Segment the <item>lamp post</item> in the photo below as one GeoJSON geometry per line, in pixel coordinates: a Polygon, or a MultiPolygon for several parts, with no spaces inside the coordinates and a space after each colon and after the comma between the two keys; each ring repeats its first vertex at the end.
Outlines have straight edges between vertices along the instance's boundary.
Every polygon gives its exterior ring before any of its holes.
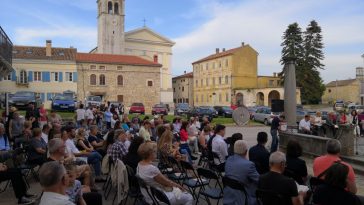
{"type": "Polygon", "coordinates": [[[285,64],[284,73],[284,111],[287,122],[287,125],[291,127],[296,126],[296,111],[297,107],[296,94],[296,81],[295,66],[295,62],[296,58],[292,57],[289,57],[283,60],[288,63],[285,64]]]}

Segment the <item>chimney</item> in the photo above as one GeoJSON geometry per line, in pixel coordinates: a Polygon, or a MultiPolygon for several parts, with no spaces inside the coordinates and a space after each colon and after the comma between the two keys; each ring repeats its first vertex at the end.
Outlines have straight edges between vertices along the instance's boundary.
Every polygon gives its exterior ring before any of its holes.
{"type": "Polygon", "coordinates": [[[277,73],[275,71],[273,74],[273,77],[277,77],[277,73]]]}
{"type": "Polygon", "coordinates": [[[219,52],[219,48],[216,48],[216,54],[220,53],[219,52]]]}
{"type": "Polygon", "coordinates": [[[225,52],[227,50],[224,48],[223,47],[222,52],[225,52]]]}
{"type": "Polygon", "coordinates": [[[50,40],[46,40],[46,55],[47,57],[51,57],[52,55],[52,41],[50,40]]]}
{"type": "Polygon", "coordinates": [[[185,74],[188,72],[184,71],[184,75],[185,74]]]}
{"type": "Polygon", "coordinates": [[[243,42],[241,44],[243,48],[245,45],[245,43],[243,42]]]}

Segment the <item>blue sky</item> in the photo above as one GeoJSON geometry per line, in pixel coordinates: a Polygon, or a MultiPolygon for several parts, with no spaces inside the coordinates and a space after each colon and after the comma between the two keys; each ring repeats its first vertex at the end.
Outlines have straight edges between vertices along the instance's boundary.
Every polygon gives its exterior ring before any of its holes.
{"type": "MultiPolygon", "coordinates": [[[[364,54],[364,1],[358,0],[201,0],[126,0],[126,31],[143,26],[143,19],[147,19],[147,26],[176,42],[173,58],[173,75],[181,74],[184,70],[191,71],[191,63],[214,52],[216,48],[231,48],[239,46],[243,42],[249,44],[259,52],[259,75],[269,75],[282,69],[279,63],[281,36],[289,23],[298,22],[304,31],[309,21],[315,19],[323,29],[326,59],[324,60],[325,70],[320,73],[326,82],[337,79],[346,79],[355,77],[355,67],[364,65],[361,55],[364,54]]],[[[1,0],[0,24],[10,37],[15,45],[36,45],[43,46],[46,39],[52,39],[54,46],[66,47],[73,46],[82,52],[86,52],[96,46],[97,27],[96,10],[96,0],[1,0]]]]}

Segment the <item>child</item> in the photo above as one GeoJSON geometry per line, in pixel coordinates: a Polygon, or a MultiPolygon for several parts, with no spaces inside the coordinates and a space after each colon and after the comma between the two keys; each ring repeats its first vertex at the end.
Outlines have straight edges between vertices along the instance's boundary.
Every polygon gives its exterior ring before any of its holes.
{"type": "Polygon", "coordinates": [[[66,191],[66,193],[69,197],[71,202],[75,203],[73,204],[86,205],[86,203],[83,198],[82,190],[83,188],[80,181],[76,180],[77,174],[77,170],[76,165],[72,164],[68,164],[64,167],[66,167],[67,173],[69,177],[69,185],[66,191]]]}

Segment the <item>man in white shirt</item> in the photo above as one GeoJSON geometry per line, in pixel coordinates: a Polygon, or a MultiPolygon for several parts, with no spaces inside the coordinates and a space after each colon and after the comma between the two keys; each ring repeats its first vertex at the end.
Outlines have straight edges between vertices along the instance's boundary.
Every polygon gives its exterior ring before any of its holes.
{"type": "Polygon", "coordinates": [[[48,204],[57,205],[75,205],[69,199],[69,198],[66,194],[66,190],[69,185],[69,179],[68,175],[64,166],[57,161],[49,162],[43,164],[40,169],[39,173],[40,183],[44,191],[39,205],[50,205],[48,204]]]}
{"type": "Polygon", "coordinates": [[[84,105],[82,104],[81,103],[79,107],[76,111],[77,119],[76,118],[77,122],[77,126],[78,128],[81,127],[82,123],[82,120],[85,120],[85,116],[86,112],[84,108],[84,105]]]}
{"type": "Polygon", "coordinates": [[[93,120],[94,120],[94,114],[92,110],[92,106],[89,106],[86,111],[85,113],[85,117],[87,121],[88,126],[89,126],[91,125],[93,120]]]}
{"type": "Polygon", "coordinates": [[[214,158],[214,164],[218,166],[217,167],[220,172],[224,172],[226,158],[228,155],[228,148],[226,143],[224,140],[225,130],[225,126],[223,125],[216,125],[215,131],[215,135],[212,140],[212,152],[217,154],[218,155],[218,159],[216,158],[214,158]]]}
{"type": "Polygon", "coordinates": [[[300,121],[299,126],[299,132],[302,133],[306,134],[310,134],[312,133],[311,130],[310,116],[309,115],[305,115],[305,117],[300,121]]]}

